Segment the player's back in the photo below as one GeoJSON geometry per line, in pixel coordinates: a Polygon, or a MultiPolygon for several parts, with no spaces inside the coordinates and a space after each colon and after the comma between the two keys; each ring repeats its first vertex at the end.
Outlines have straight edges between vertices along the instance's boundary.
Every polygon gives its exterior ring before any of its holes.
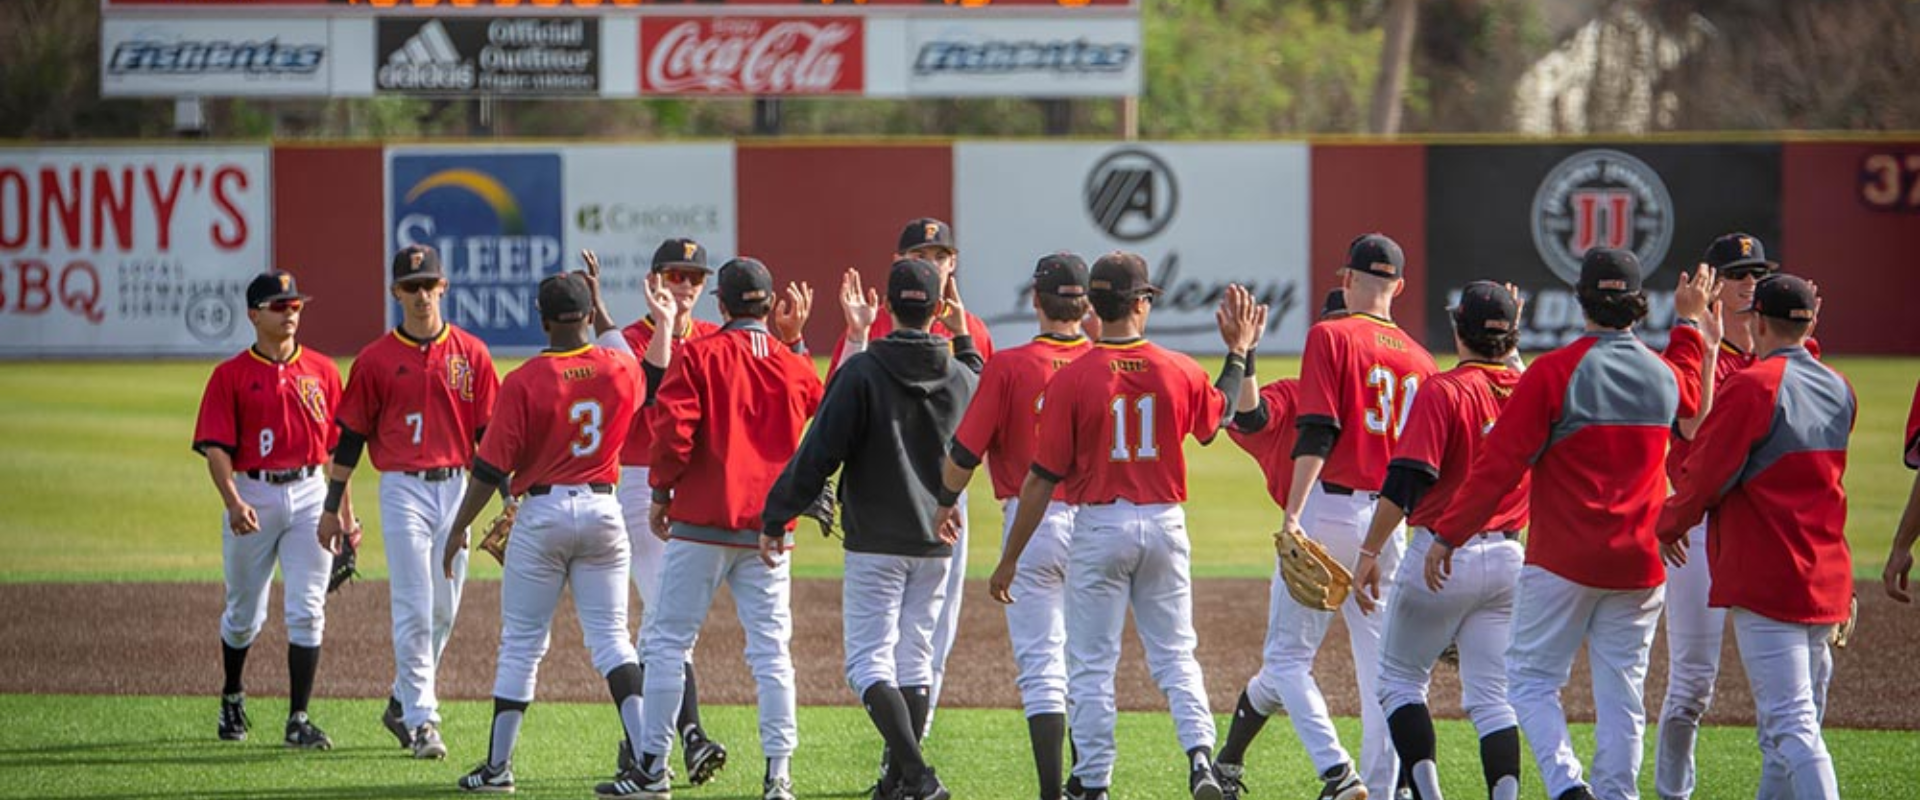
{"type": "Polygon", "coordinates": [[[1068,503],[1105,503],[1123,499],[1136,504],[1179,503],[1187,498],[1184,438],[1191,434],[1206,444],[1216,434],[1225,409],[1225,399],[1209,384],[1202,368],[1190,358],[1144,340],[1125,343],[1098,343],[1089,352],[1063,369],[1046,389],[1035,466],[1064,476],[1068,503]]]}
{"type": "Polygon", "coordinates": [[[512,491],[518,495],[535,485],[616,483],[620,445],[626,438],[639,404],[640,370],[632,355],[589,345],[574,350],[541,353],[510,373],[503,382],[495,417],[482,444],[481,458],[496,467],[514,472],[512,491]]]}
{"type": "MultiPolygon", "coordinates": [[[[1437,469],[1440,475],[1413,512],[1408,524],[1430,528],[1440,517],[1469,478],[1473,460],[1520,379],[1521,373],[1504,364],[1470,361],[1433,377],[1417,399],[1419,404],[1433,403],[1433,409],[1417,406],[1396,450],[1395,462],[1408,458],[1437,469]]],[[[1500,502],[1491,520],[1484,526],[1487,530],[1518,531],[1527,523],[1529,481],[1524,477],[1500,502]]]]}
{"type": "MultiPolygon", "coordinates": [[[[1065,339],[1048,335],[1034,338],[1031,342],[1001,352],[982,372],[978,391],[955,437],[956,444],[971,450],[970,456],[987,458],[995,498],[1002,499],[1016,497],[1033,460],[1042,398],[1049,383],[1059,371],[1089,351],[1092,345],[1083,335],[1065,339]]],[[[1064,490],[1056,493],[1056,499],[1064,499],[1064,490]]]]}
{"type": "Polygon", "coordinates": [[[1315,423],[1335,426],[1339,432],[1320,475],[1323,482],[1369,493],[1380,489],[1393,450],[1419,388],[1437,370],[1428,351],[1392,321],[1364,313],[1353,313],[1345,317],[1316,323],[1310,331],[1303,357],[1298,413],[1299,424],[1315,423]]]}

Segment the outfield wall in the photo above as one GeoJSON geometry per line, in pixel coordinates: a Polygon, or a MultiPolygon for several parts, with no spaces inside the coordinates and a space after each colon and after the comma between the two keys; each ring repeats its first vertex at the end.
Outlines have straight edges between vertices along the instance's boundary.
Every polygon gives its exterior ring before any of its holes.
{"type": "Polygon", "coordinates": [[[1210,307],[1226,283],[1248,284],[1275,308],[1266,350],[1295,352],[1351,237],[1380,229],[1403,242],[1412,267],[1398,317],[1431,344],[1445,346],[1445,306],[1468,279],[1513,281],[1527,297],[1524,344],[1537,350],[1577,336],[1581,321],[1569,287],[1582,250],[1600,245],[1634,248],[1651,268],[1652,311],[1645,334],[1657,344],[1671,324],[1674,278],[1716,234],[1742,229],[1766,241],[1771,256],[1819,282],[1828,303],[1819,336],[1831,353],[1920,354],[1920,316],[1906,312],[1908,275],[1920,253],[1920,138],[1854,141],[1687,141],[1498,143],[1094,142],[471,144],[24,147],[0,150],[0,357],[220,355],[251,340],[240,298],[248,276],[270,264],[294,271],[315,302],[303,338],[322,350],[349,354],[398,317],[385,292],[385,254],[415,241],[441,248],[453,280],[448,315],[501,349],[530,349],[542,343],[532,291],[541,277],[577,265],[582,247],[601,253],[611,309],[624,320],[641,314],[640,286],[653,245],[666,236],[691,235],[707,244],[716,262],[741,252],[763,258],[781,277],[809,280],[819,293],[808,340],[824,351],[842,327],[833,290],[849,266],[879,281],[902,222],[922,214],[952,220],[960,240],[962,294],[1003,343],[1028,335],[1028,268],[1049,250],[1139,250],[1167,291],[1153,318],[1157,339],[1200,352],[1217,346],[1210,307]]]}

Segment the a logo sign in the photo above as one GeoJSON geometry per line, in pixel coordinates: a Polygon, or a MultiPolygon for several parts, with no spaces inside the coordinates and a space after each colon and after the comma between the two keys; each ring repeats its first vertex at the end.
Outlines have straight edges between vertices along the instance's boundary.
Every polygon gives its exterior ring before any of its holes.
{"type": "Polygon", "coordinates": [[[438,17],[429,19],[383,18],[379,20],[374,83],[379,91],[415,94],[546,96],[596,94],[599,87],[599,19],[592,17],[522,17],[498,18],[438,17]]]}
{"type": "Polygon", "coordinates": [[[647,16],[640,20],[641,65],[640,90],[642,94],[798,95],[860,93],[864,86],[864,20],[856,17],[814,17],[806,18],[728,17],[675,18],[647,16]]]}
{"type": "MultiPolygon", "coordinates": [[[[558,153],[511,152],[465,154],[401,154],[391,156],[389,177],[393,249],[419,244],[438,250],[450,284],[442,306],[449,319],[492,345],[532,347],[545,344],[535,303],[538,281],[562,270],[564,263],[561,165],[558,153]]],[[[397,307],[390,305],[390,315],[397,316],[397,307]]]]}
{"type": "Polygon", "coordinates": [[[326,95],[330,88],[329,35],[326,21],[302,19],[218,20],[187,20],[107,19],[102,26],[101,63],[101,92],[107,96],[176,95],[242,95],[265,96],[326,95]]]}
{"type": "MultiPolygon", "coordinates": [[[[1114,97],[1138,95],[1141,84],[1141,39],[1138,19],[999,18],[995,19],[917,18],[909,20],[903,73],[904,93],[910,96],[1114,97]]],[[[870,76],[869,86],[877,90],[886,81],[878,75],[870,76]]]]}
{"type": "Polygon", "coordinates": [[[1085,208],[1094,223],[1109,235],[1124,242],[1136,242],[1152,237],[1166,227],[1177,211],[1179,193],[1174,173],[1162,159],[1143,149],[1129,148],[1115,151],[1099,161],[1087,176],[1085,191],[1085,208]]]}
{"type": "Polygon", "coordinates": [[[1649,276],[1658,269],[1671,243],[1675,216],[1673,202],[1659,173],[1637,158],[1615,150],[1597,149],[1578,152],[1553,168],[1539,186],[1531,207],[1533,239],[1539,254],[1555,275],[1570,285],[1578,282],[1581,261],[1587,250],[1597,247],[1633,250],[1649,276]]]}

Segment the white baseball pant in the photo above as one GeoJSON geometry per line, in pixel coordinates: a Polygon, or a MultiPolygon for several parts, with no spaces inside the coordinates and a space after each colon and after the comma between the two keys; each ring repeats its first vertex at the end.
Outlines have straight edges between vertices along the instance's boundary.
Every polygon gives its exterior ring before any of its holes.
{"type": "Polygon", "coordinates": [[[1836,800],[1839,796],[1834,768],[1821,729],[1832,665],[1828,639],[1833,626],[1786,623],[1736,607],[1731,614],[1742,665],[1747,673],[1756,705],[1756,731],[1764,759],[1757,800],[1836,800]]]}
{"type": "Polygon", "coordinates": [[[396,674],[392,690],[401,705],[406,726],[410,731],[429,721],[438,724],[436,680],[437,667],[456,620],[470,552],[462,549],[455,557],[453,581],[446,578],[443,563],[452,523],[462,501],[466,484],[464,475],[433,483],[400,471],[381,474],[379,494],[385,552],[390,574],[390,603],[396,674]]]}
{"type": "MultiPolygon", "coordinates": [[[[1064,502],[1050,502],[1018,562],[1010,590],[1016,603],[1004,607],[1012,650],[1017,668],[1017,682],[1026,716],[1067,712],[1067,688],[1065,598],[1068,560],[1075,509],[1064,502]]],[[[1018,507],[1018,498],[1009,498],[1002,503],[1006,529],[1010,530],[1018,507]]]]}
{"type": "Polygon", "coordinates": [[[948,574],[953,561],[946,557],[927,558],[851,552],[846,552],[843,581],[843,641],[847,681],[856,697],[863,697],[869,687],[882,683],[899,686],[928,686],[933,679],[934,632],[946,595],[948,574]]]}
{"type": "MultiPolygon", "coordinates": [[[[1247,697],[1256,710],[1269,716],[1285,709],[1317,772],[1323,773],[1351,759],[1341,743],[1311,669],[1334,614],[1304,607],[1288,594],[1277,558],[1270,593],[1268,625],[1262,667],[1246,688],[1247,697]]],[[[1328,494],[1320,482],[1312,486],[1299,522],[1307,535],[1322,544],[1333,558],[1345,564],[1355,564],[1371,523],[1377,497],[1367,491],[1346,495],[1328,494]]],[[[1399,767],[1384,714],[1377,702],[1362,702],[1362,754],[1357,768],[1372,797],[1392,797],[1399,767]]],[[[1339,609],[1347,626],[1360,698],[1379,698],[1380,639],[1384,614],[1364,615],[1351,596],[1339,609]]],[[[1381,549],[1377,562],[1383,575],[1395,575],[1406,549],[1404,528],[1398,528],[1381,549]]],[[[1380,602],[1391,610],[1395,590],[1383,582],[1380,602]]]]}
{"type": "Polygon", "coordinates": [[[649,518],[652,504],[652,490],[649,484],[650,467],[641,466],[621,466],[616,496],[622,508],[632,562],[630,571],[631,579],[638,592],[642,607],[640,611],[641,624],[636,627],[634,642],[636,650],[644,649],[645,616],[654,604],[659,592],[662,563],[665,545],[651,530],[649,518]]]}
{"type": "Polygon", "coordinates": [[[1125,620],[1131,608],[1150,674],[1167,698],[1182,750],[1214,746],[1216,733],[1200,666],[1194,656],[1197,639],[1192,620],[1190,549],[1183,508],[1177,504],[1136,505],[1123,500],[1104,505],[1084,505],[1076,508],[1068,564],[1067,642],[1069,726],[1079,757],[1072,770],[1086,786],[1109,786],[1116,757],[1114,677],[1120,655],[1125,620]]]}
{"type": "Polygon", "coordinates": [[[945,591],[946,601],[942,607],[933,632],[933,674],[930,685],[927,730],[920,732],[923,737],[931,731],[933,715],[938,705],[947,661],[957,640],[966,576],[968,545],[967,493],[963,491],[959,497],[956,506],[959,522],[959,534],[952,546],[952,558],[945,591]]]}
{"type": "Polygon", "coordinates": [[[641,753],[670,755],[676,735],[675,725],[682,698],[686,666],[717,589],[724,583],[731,593],[745,636],[745,658],[757,682],[760,736],[765,756],[790,758],[797,745],[796,694],[790,644],[792,636],[790,558],[783,558],[777,567],[767,568],[757,550],[675,539],[665,543],[657,604],[650,606],[644,625],[646,674],[643,741],[638,743],[641,753]]]}
{"type": "Polygon", "coordinates": [[[1695,747],[1700,720],[1709,709],[1719,668],[1727,611],[1723,608],[1712,608],[1707,605],[1711,583],[1706,544],[1705,521],[1689,530],[1688,560],[1684,566],[1667,568],[1666,634],[1669,656],[1667,689],[1659,720],[1654,783],[1657,796],[1666,800],[1687,800],[1696,788],[1695,747]]]}
{"type": "Polygon", "coordinates": [[[249,647],[265,624],[275,563],[279,563],[284,583],[283,611],[290,644],[309,648],[321,646],[325,628],[325,595],[332,564],[331,555],[320,546],[316,534],[325,494],[325,481],[317,475],[277,486],[236,473],[233,480],[239,498],[255,509],[260,529],[247,535],[235,535],[224,513],[222,519],[223,568],[226,590],[220,635],[227,645],[239,649],[249,647]]]}
{"type": "Polygon", "coordinates": [[[1382,636],[1378,700],[1387,717],[1407,704],[1426,704],[1433,666],[1448,644],[1458,642],[1462,705],[1480,737],[1516,725],[1516,718],[1507,700],[1504,653],[1509,641],[1515,586],[1525,554],[1519,542],[1496,532],[1475,536],[1453,553],[1451,577],[1438,593],[1428,589],[1424,577],[1426,556],[1436,540],[1426,528],[1416,528],[1405,556],[1394,574],[1393,602],[1387,607],[1382,636]]]}
{"type": "Polygon", "coordinates": [[[629,554],[620,505],[612,495],[595,494],[585,485],[559,485],[546,495],[530,495],[522,500],[509,541],[501,589],[502,630],[493,695],[517,702],[533,702],[538,666],[550,644],[552,618],[564,588],[571,584],[579,624],[595,670],[604,676],[623,663],[638,663],[626,631],[629,554]]]}
{"type": "Polygon", "coordinates": [[[1637,800],[1637,781],[1642,759],[1645,722],[1643,691],[1650,649],[1664,597],[1664,585],[1634,590],[1606,590],[1575,583],[1535,565],[1523,567],[1515,597],[1511,644],[1507,654],[1508,696],[1549,792],[1554,797],[1583,784],[1581,763],[1572,748],[1560,692],[1569,679],[1574,657],[1584,639],[1588,647],[1596,715],[1591,791],[1604,800],[1637,800]]]}

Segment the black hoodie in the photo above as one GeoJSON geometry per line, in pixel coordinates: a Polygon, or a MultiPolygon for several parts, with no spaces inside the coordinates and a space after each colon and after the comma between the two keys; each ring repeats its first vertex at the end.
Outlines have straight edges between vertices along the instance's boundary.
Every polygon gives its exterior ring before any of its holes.
{"type": "Polygon", "coordinates": [[[829,476],[841,469],[838,497],[847,551],[919,557],[951,556],[951,546],[939,540],[934,527],[943,456],[977,385],[977,356],[968,336],[952,341],[920,330],[897,329],[845,361],[831,378],[812,424],[796,452],[771,489],[763,514],[763,532],[776,536],[818,496],[829,476]]]}

